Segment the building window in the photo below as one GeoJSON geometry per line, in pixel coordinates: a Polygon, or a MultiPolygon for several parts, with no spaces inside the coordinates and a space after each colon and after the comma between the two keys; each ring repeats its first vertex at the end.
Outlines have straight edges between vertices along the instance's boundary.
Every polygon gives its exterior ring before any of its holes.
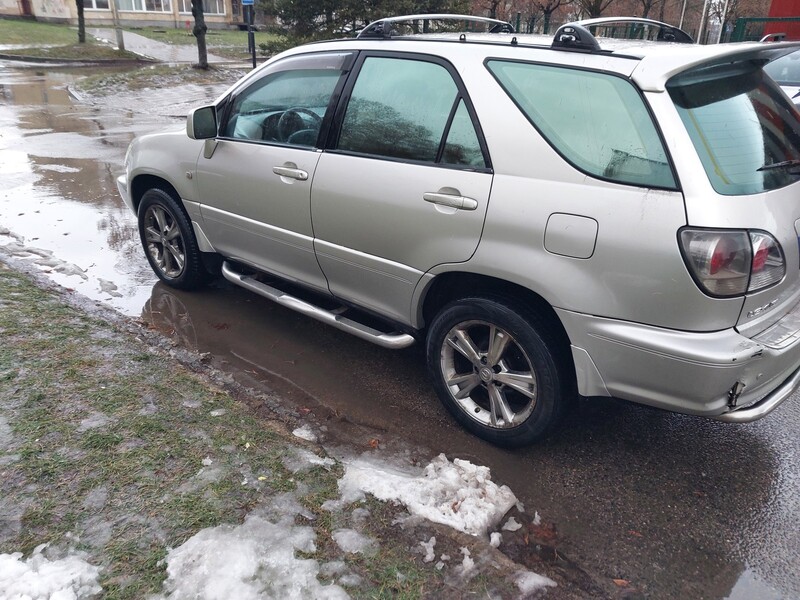
{"type": "MultiPolygon", "coordinates": [[[[123,11],[161,12],[172,12],[171,0],[115,0],[118,10],[123,11]]],[[[98,2],[108,1],[106,0],[92,0],[98,2]]],[[[86,2],[91,0],[83,0],[86,2]]]]}
{"type": "MultiPolygon", "coordinates": [[[[225,15],[225,9],[224,0],[203,0],[203,8],[204,14],[221,15],[225,15]]],[[[181,13],[191,13],[191,0],[179,0],[179,9],[181,13]]]]}
{"type": "Polygon", "coordinates": [[[94,9],[101,10],[105,10],[110,9],[109,0],[83,0],[83,4],[84,8],[90,10],[94,9]]]}

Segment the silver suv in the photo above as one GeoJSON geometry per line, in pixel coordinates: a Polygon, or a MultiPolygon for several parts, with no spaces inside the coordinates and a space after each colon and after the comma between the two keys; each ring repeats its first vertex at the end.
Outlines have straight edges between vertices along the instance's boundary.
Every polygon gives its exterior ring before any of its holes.
{"type": "MultiPolygon", "coordinates": [[[[258,294],[387,348],[424,342],[433,383],[444,405],[463,426],[492,443],[513,447],[529,443],[551,431],[574,396],[612,396],[678,412],[743,423],[766,415],[792,394],[800,379],[800,115],[761,67],[798,47],[792,43],[705,45],[598,39],[580,24],[565,25],[552,37],[516,35],[507,24],[473,19],[467,33],[425,33],[424,17],[412,17],[404,35],[396,18],[373,24],[356,39],[309,44],[280,54],[239,81],[213,105],[193,110],[184,130],[142,136],[130,144],[119,193],[137,216],[145,253],[159,279],[177,288],[195,288],[217,274],[258,294]],[[475,32],[477,22],[490,32],[475,32]]],[[[660,32],[657,39],[676,40],[675,32],[660,32]]]]}

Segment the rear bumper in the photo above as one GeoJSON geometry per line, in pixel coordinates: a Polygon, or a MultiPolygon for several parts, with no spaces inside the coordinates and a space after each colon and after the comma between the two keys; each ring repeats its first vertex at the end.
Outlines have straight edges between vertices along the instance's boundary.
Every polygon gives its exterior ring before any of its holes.
{"type": "MultiPolygon", "coordinates": [[[[769,414],[790,396],[800,386],[800,335],[783,337],[780,344],[768,344],[756,337],[750,340],[732,329],[708,333],[674,331],[640,324],[607,319],[561,310],[556,310],[571,339],[580,393],[587,396],[608,395],[677,412],[710,417],[729,422],[750,422],[769,414]],[[731,389],[741,383],[741,394],[736,398],[732,398],[731,389]]],[[[790,323],[800,311],[799,304],[784,320],[790,323]]]]}

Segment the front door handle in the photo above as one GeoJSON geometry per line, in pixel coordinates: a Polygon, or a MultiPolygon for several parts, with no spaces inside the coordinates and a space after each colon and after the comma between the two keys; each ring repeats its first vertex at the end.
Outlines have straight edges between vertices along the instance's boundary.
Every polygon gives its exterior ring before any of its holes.
{"type": "Polygon", "coordinates": [[[476,210],[478,206],[478,202],[472,198],[456,195],[441,193],[427,192],[423,194],[423,199],[428,202],[464,210],[476,210]]]}
{"type": "Polygon", "coordinates": [[[284,166],[275,166],[273,169],[273,173],[282,177],[285,177],[302,181],[306,181],[308,178],[308,173],[305,171],[296,167],[284,166]]]}

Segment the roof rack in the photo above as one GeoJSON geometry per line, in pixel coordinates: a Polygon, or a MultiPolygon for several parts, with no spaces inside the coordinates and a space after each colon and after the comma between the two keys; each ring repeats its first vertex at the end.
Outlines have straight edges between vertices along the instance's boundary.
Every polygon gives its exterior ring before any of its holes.
{"type": "Polygon", "coordinates": [[[371,23],[359,33],[358,38],[376,38],[385,39],[410,33],[431,33],[431,23],[438,23],[442,30],[449,32],[466,31],[479,31],[493,33],[515,33],[514,27],[508,22],[489,18],[466,15],[442,14],[421,14],[419,15],[408,15],[385,18],[371,23]],[[411,31],[403,31],[402,23],[409,23],[411,31]]]}
{"type": "Polygon", "coordinates": [[[606,37],[618,37],[613,34],[613,30],[622,25],[628,25],[627,31],[629,35],[624,39],[642,39],[654,41],[685,43],[694,43],[693,38],[683,30],[663,22],[639,17],[601,17],[573,22],[568,25],[578,25],[584,27],[593,35],[598,35],[598,29],[612,29],[612,34],[606,37]],[[646,37],[645,29],[651,29],[655,31],[655,38],[646,37]]]}
{"type": "Polygon", "coordinates": [[[554,49],[559,49],[578,50],[594,52],[600,51],[601,49],[596,39],[588,29],[577,23],[569,23],[562,25],[556,32],[551,47],[554,49]]]}

